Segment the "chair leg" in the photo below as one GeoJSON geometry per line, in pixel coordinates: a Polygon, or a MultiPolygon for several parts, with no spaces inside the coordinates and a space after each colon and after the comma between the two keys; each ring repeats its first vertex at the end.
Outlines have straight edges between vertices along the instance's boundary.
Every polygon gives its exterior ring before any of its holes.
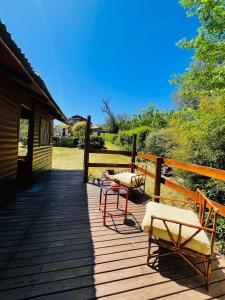
{"type": "Polygon", "coordinates": [[[151,246],[151,241],[150,236],[148,242],[148,246],[147,259],[147,265],[149,265],[150,256],[151,246]]]}
{"type": "Polygon", "coordinates": [[[151,250],[152,236],[152,231],[149,232],[148,245],[147,260],[147,265],[149,265],[149,261],[151,257],[151,250]]]}
{"type": "Polygon", "coordinates": [[[207,290],[208,290],[209,284],[209,280],[211,272],[211,259],[207,260],[209,261],[204,261],[205,271],[205,283],[206,281],[205,285],[207,290]]]}
{"type": "Polygon", "coordinates": [[[119,206],[119,193],[117,196],[117,210],[119,206]]]}

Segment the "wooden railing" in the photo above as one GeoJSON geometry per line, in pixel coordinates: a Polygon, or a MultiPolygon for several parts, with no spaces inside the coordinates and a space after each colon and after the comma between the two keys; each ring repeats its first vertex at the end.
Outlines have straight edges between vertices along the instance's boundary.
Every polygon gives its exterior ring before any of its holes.
{"type": "MultiPolygon", "coordinates": [[[[167,179],[161,175],[161,168],[163,164],[180,169],[191,172],[201,175],[220,180],[225,181],[225,171],[219,169],[202,166],[196,164],[192,164],[178,161],[166,158],[158,157],[154,155],[146,154],[147,153],[138,152],[137,157],[144,159],[148,161],[154,162],[155,166],[155,173],[147,171],[147,175],[155,180],[154,193],[155,195],[160,196],[160,188],[161,184],[163,184],[170,188],[187,197],[197,202],[197,193],[167,179]]],[[[225,217],[225,206],[216,202],[211,200],[216,207],[218,208],[218,212],[221,216],[225,217]]],[[[142,168],[137,166],[137,168],[140,172],[142,168]]]]}
{"type": "MultiPolygon", "coordinates": [[[[136,169],[140,171],[144,170],[140,166],[136,165],[136,158],[140,158],[154,163],[155,167],[155,172],[145,171],[147,176],[154,179],[154,194],[160,197],[161,184],[162,184],[191,199],[198,201],[197,197],[197,193],[186,188],[162,176],[161,172],[162,170],[162,165],[166,165],[172,167],[180,169],[219,180],[225,181],[225,171],[219,169],[202,166],[196,164],[192,164],[175,160],[145,153],[136,151],[136,140],[137,136],[135,134],[133,137],[132,151],[118,150],[110,150],[104,149],[98,150],[94,149],[90,149],[90,129],[91,119],[89,115],[87,119],[87,124],[85,137],[84,164],[84,182],[88,182],[88,171],[90,167],[123,168],[130,168],[132,173],[136,169]],[[118,163],[89,163],[89,153],[108,154],[123,155],[131,157],[131,161],[130,164],[118,163]]],[[[225,218],[225,206],[216,202],[211,200],[218,209],[218,213],[225,218]]]]}

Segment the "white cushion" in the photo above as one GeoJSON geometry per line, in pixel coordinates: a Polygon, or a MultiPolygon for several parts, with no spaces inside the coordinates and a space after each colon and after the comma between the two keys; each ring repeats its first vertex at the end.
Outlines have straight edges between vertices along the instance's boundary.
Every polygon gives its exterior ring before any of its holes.
{"type": "MultiPolygon", "coordinates": [[[[195,225],[201,226],[197,214],[193,211],[167,205],[161,204],[156,202],[150,201],[147,205],[145,215],[142,224],[142,228],[145,232],[149,232],[150,227],[151,223],[151,216],[153,215],[158,217],[165,218],[182,222],[190,224],[195,225]]],[[[193,237],[184,247],[194,250],[198,252],[206,255],[210,255],[211,253],[210,241],[205,231],[201,230],[198,234],[193,237]]],[[[164,224],[161,220],[154,219],[153,224],[153,235],[158,238],[168,241],[171,241],[170,237],[164,224]]],[[[181,238],[181,243],[188,239],[190,237],[197,231],[197,229],[182,225],[181,238]]],[[[167,225],[175,241],[177,240],[179,233],[179,225],[171,222],[166,222],[167,225]]]]}
{"type": "MultiPolygon", "coordinates": [[[[137,178],[137,182],[136,181],[134,177],[138,175],[140,174],[126,172],[125,173],[121,173],[113,175],[113,179],[119,180],[121,185],[123,185],[129,187],[133,187],[137,186],[137,183],[138,181],[139,183],[139,179],[140,178],[136,177],[137,178]]],[[[144,176],[142,175],[143,176],[141,180],[141,184],[144,184],[145,180],[144,176]]]]}

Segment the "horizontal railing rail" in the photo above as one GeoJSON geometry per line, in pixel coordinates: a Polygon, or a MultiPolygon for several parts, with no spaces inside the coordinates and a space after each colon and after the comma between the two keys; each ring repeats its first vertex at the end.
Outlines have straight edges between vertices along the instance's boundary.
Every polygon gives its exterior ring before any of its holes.
{"type": "Polygon", "coordinates": [[[88,167],[106,167],[113,168],[111,167],[116,168],[130,168],[131,166],[131,164],[117,163],[88,163],[88,167]]]}
{"type": "MultiPolygon", "coordinates": [[[[145,159],[155,163],[156,165],[160,160],[160,165],[165,164],[168,166],[175,167],[187,171],[217,179],[225,181],[225,171],[219,169],[202,166],[178,161],[166,158],[161,158],[154,155],[143,153],[138,152],[137,157],[145,159]]],[[[197,193],[186,188],[176,183],[161,176],[161,173],[158,177],[154,173],[147,171],[146,175],[154,179],[155,179],[155,185],[163,184],[168,187],[189,198],[197,202],[197,193]]],[[[218,210],[219,215],[225,217],[225,206],[215,201],[211,200],[218,210]]],[[[141,172],[142,168],[137,166],[136,168],[141,172]]]]}
{"type": "Polygon", "coordinates": [[[101,154],[113,154],[117,155],[132,156],[132,151],[120,150],[116,150],[100,149],[92,149],[88,152],[90,153],[101,154]]]}
{"type": "MultiPolygon", "coordinates": [[[[200,165],[183,162],[174,160],[167,158],[162,157],[162,163],[168,166],[175,167],[183,170],[192,172],[201,175],[214,178],[220,180],[225,181],[225,170],[202,166],[200,165]]],[[[157,158],[157,156],[140,152],[138,152],[136,157],[142,158],[155,162],[157,158]]]]}

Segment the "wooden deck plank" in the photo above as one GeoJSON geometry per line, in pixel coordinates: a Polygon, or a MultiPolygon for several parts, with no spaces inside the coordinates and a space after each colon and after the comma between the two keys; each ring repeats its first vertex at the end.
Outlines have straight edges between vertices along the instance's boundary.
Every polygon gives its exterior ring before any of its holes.
{"type": "Polygon", "coordinates": [[[212,283],[208,293],[204,290],[202,279],[186,266],[185,262],[176,257],[165,257],[160,261],[158,270],[146,266],[147,235],[140,230],[140,226],[145,210],[145,204],[140,201],[129,201],[130,222],[123,224],[123,218],[107,219],[107,227],[102,226],[102,216],[98,209],[99,187],[83,184],[81,171],[55,171],[43,177],[43,188],[36,192],[28,191],[19,193],[16,200],[0,211],[0,225],[2,230],[0,234],[0,299],[26,299],[34,297],[38,299],[87,299],[94,298],[117,299],[174,299],[174,294],[182,300],[194,297],[201,299],[208,299],[215,297],[223,297],[225,278],[223,257],[215,257],[213,264],[212,283]]]}

